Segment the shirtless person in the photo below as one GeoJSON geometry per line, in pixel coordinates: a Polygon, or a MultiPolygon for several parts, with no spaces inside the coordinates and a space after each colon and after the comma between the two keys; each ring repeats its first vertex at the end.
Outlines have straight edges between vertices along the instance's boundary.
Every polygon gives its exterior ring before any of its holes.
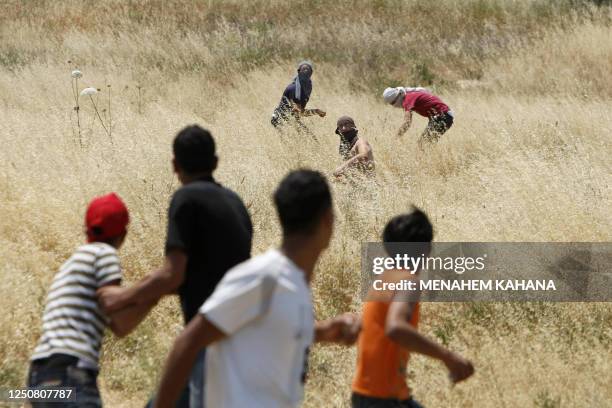
{"type": "Polygon", "coordinates": [[[374,176],[374,160],[372,148],[368,141],[358,136],[358,130],[353,119],[347,116],[343,116],[338,119],[335,133],[340,136],[339,152],[345,162],[334,171],[334,176],[339,177],[346,174],[350,171],[356,171],[367,176],[374,176]]]}

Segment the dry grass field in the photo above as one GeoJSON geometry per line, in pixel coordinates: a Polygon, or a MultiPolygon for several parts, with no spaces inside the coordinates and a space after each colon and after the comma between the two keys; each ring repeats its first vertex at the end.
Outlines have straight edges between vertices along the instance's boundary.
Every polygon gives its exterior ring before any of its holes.
{"type": "MultiPolygon", "coordinates": [[[[333,184],[337,222],[333,243],[319,264],[313,288],[318,318],[359,308],[359,242],[377,240],[387,219],[415,204],[426,210],[434,223],[437,241],[612,241],[612,11],[606,1],[479,0],[423,2],[411,1],[191,1],[7,1],[0,12],[0,235],[0,388],[22,386],[29,356],[40,334],[40,320],[47,288],[57,268],[81,241],[84,207],[93,196],[114,190],[126,201],[132,216],[127,242],[120,252],[128,285],[162,263],[168,200],[179,184],[171,170],[171,139],[184,124],[198,123],[211,129],[217,140],[220,159],[217,180],[238,192],[247,204],[255,226],[254,255],[279,242],[280,235],[270,196],[277,182],[291,169],[304,165],[330,174],[339,163],[335,119],[344,113],[354,117],[362,135],[372,143],[378,170],[377,184],[364,192],[339,183],[333,184]],[[429,85],[448,103],[456,114],[455,126],[439,142],[420,154],[415,141],[427,122],[419,117],[401,141],[394,136],[403,114],[382,104],[381,92],[386,85],[429,85]],[[283,89],[294,75],[295,63],[305,56],[315,61],[314,90],[309,106],[327,110],[328,117],[304,119],[318,137],[317,143],[290,132],[280,137],[268,121],[283,89]],[[70,73],[74,65],[84,72],[78,87],[94,86],[102,90],[94,99],[112,134],[112,141],[94,116],[91,101],[81,98],[79,141],[70,73]]],[[[421,330],[474,360],[476,375],[466,383],[451,387],[442,365],[415,355],[408,368],[415,397],[427,407],[612,407],[612,305],[606,304],[481,303],[477,304],[424,304],[421,330]]],[[[120,341],[109,334],[104,346],[101,379],[104,402],[109,407],[141,407],[153,390],[169,347],[182,326],[176,298],[163,300],[133,334],[120,341]]],[[[305,407],[347,407],[355,359],[354,349],[318,346],[311,355],[305,407]]]]}

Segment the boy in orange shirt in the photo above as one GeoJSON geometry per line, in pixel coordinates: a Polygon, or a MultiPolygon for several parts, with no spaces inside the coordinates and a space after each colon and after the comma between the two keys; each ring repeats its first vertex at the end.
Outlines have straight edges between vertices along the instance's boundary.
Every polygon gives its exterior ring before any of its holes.
{"type": "MultiPolygon", "coordinates": [[[[450,351],[419,333],[417,329],[419,318],[419,303],[407,301],[404,293],[370,291],[368,298],[377,300],[364,303],[362,318],[362,329],[358,342],[358,354],[356,374],[352,386],[352,408],[422,408],[411,396],[411,392],[406,382],[406,370],[410,352],[420,353],[442,361],[449,370],[451,379],[456,383],[473,375],[474,369],[469,361],[450,351]]],[[[397,256],[397,248],[386,243],[403,242],[411,242],[418,243],[409,248],[415,252],[411,256],[428,255],[431,249],[431,241],[433,237],[433,228],[425,213],[416,208],[410,213],[397,216],[388,221],[382,236],[387,254],[391,257],[397,256]]],[[[384,281],[391,282],[406,278],[407,270],[390,270],[381,275],[384,281]]]]}

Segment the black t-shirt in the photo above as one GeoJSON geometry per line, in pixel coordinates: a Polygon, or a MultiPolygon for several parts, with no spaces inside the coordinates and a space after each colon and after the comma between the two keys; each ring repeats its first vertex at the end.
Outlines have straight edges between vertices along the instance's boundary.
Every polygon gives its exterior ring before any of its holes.
{"type": "Polygon", "coordinates": [[[296,88],[295,81],[294,81],[288,85],[284,91],[277,109],[283,112],[288,113],[292,111],[292,107],[290,101],[298,105],[303,109],[305,109],[310,97],[312,89],[312,85],[311,82],[305,82],[302,86],[300,99],[296,98],[296,88]]]}
{"type": "Polygon", "coordinates": [[[249,214],[239,196],[232,191],[219,185],[211,177],[188,183],[175,192],[172,198],[169,210],[166,246],[166,253],[174,249],[182,249],[188,257],[184,281],[178,289],[185,322],[190,321],[197,313],[199,308],[212,293],[220,280],[229,269],[250,257],[253,229],[249,214]]]}

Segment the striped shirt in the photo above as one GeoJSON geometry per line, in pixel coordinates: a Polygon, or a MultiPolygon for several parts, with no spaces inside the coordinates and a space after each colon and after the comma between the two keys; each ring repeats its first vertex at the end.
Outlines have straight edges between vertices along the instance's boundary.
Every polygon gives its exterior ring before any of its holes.
{"type": "Polygon", "coordinates": [[[62,266],[54,278],[47,297],[43,317],[42,334],[31,360],[46,358],[56,353],[67,354],[79,358],[80,364],[93,368],[98,368],[99,354],[104,331],[109,321],[98,305],[96,294],[97,289],[111,282],[121,280],[122,274],[116,249],[108,244],[98,242],[80,246],[62,266]]]}

